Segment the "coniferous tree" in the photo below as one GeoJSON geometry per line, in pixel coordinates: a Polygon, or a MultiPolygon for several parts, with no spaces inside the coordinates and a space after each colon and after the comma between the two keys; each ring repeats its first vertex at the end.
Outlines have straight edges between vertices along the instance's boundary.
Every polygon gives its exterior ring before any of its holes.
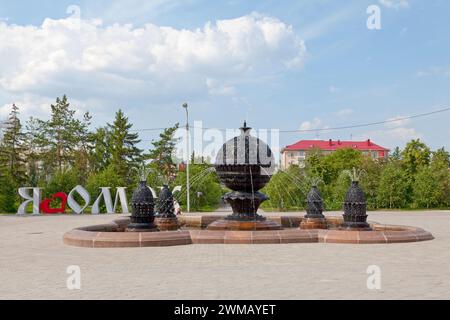
{"type": "Polygon", "coordinates": [[[176,124],[174,127],[168,128],[163,131],[160,135],[158,140],[153,140],[152,144],[153,146],[146,158],[152,160],[151,166],[157,170],[164,178],[167,181],[171,180],[175,177],[177,169],[173,157],[177,141],[174,137],[175,133],[179,128],[179,124],[176,124]]]}
{"type": "Polygon", "coordinates": [[[22,130],[21,122],[18,116],[19,114],[19,109],[14,103],[13,105],[9,117],[5,125],[3,137],[0,147],[0,164],[1,176],[8,173],[13,181],[18,185],[26,182],[25,145],[25,136],[22,130]]]}
{"type": "Polygon", "coordinates": [[[131,129],[133,125],[129,122],[129,120],[124,114],[122,110],[119,110],[116,114],[114,122],[111,124],[107,124],[110,137],[109,138],[109,151],[111,155],[111,164],[117,173],[124,181],[131,182],[129,173],[131,168],[138,166],[139,162],[142,158],[142,150],[136,146],[140,142],[138,133],[131,133],[131,129]]]}
{"type": "Polygon", "coordinates": [[[89,114],[85,114],[85,121],[81,121],[75,118],[76,109],[71,109],[66,94],[61,98],[56,98],[56,104],[51,105],[51,116],[50,120],[46,121],[39,120],[40,126],[40,131],[37,137],[41,147],[44,151],[43,153],[47,171],[51,171],[54,166],[60,173],[64,168],[69,167],[75,163],[75,151],[79,150],[80,143],[85,139],[84,132],[86,132],[90,118],[89,114]]]}

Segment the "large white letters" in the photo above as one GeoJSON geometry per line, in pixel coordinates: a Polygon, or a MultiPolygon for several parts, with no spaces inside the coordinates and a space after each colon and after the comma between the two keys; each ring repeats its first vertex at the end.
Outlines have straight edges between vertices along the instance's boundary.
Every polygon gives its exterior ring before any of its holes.
{"type": "Polygon", "coordinates": [[[33,203],[33,214],[35,215],[39,215],[40,213],[41,192],[41,188],[25,187],[21,188],[19,188],[18,192],[20,196],[26,200],[19,206],[17,214],[20,215],[25,215],[26,213],[26,208],[29,203],[33,203]],[[29,193],[29,190],[30,191],[34,192],[33,193],[32,197],[29,193]]]}

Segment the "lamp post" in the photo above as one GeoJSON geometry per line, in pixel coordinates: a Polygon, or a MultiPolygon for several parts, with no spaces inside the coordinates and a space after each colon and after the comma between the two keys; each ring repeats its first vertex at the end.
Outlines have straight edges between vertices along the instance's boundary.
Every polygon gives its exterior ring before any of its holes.
{"type": "Polygon", "coordinates": [[[187,159],[186,170],[187,178],[186,182],[187,194],[187,211],[189,214],[190,210],[190,167],[189,169],[190,163],[190,150],[189,145],[190,147],[189,127],[189,119],[188,104],[184,102],[183,107],[186,112],[186,141],[187,159]]]}

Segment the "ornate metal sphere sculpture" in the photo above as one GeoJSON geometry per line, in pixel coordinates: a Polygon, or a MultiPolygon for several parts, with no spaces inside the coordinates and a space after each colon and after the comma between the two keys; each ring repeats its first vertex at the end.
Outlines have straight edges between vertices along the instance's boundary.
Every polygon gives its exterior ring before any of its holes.
{"type": "Polygon", "coordinates": [[[275,161],[271,150],[268,145],[259,139],[250,135],[250,129],[244,121],[244,125],[240,128],[241,134],[226,142],[218,153],[216,160],[215,167],[218,176],[221,182],[232,191],[227,194],[222,198],[232,206],[233,214],[224,219],[212,224],[207,228],[216,230],[223,229],[228,230],[267,229],[281,229],[279,225],[266,220],[266,218],[257,214],[258,209],[262,202],[268,200],[268,197],[259,191],[270,181],[275,167],[275,161]]]}
{"type": "Polygon", "coordinates": [[[344,219],[343,228],[347,229],[360,230],[371,230],[370,225],[367,223],[366,204],[365,194],[360,186],[358,181],[352,181],[351,185],[346,195],[344,203],[344,213],[343,217],[344,219]]]}
{"type": "Polygon", "coordinates": [[[129,226],[127,227],[127,231],[134,232],[144,232],[157,231],[157,227],[154,223],[155,217],[154,206],[154,199],[151,191],[146,184],[146,181],[140,181],[139,185],[133,193],[132,200],[132,209],[131,222],[129,226]]]}

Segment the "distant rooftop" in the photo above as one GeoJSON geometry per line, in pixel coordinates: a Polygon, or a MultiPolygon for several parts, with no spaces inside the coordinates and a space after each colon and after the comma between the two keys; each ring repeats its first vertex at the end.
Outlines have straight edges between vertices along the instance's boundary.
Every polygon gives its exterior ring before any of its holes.
{"type": "Polygon", "coordinates": [[[333,140],[301,140],[294,144],[286,146],[283,151],[309,150],[310,149],[317,148],[328,151],[332,151],[345,148],[350,148],[362,151],[388,151],[390,150],[374,143],[370,140],[360,141],[349,141],[333,140]]]}

